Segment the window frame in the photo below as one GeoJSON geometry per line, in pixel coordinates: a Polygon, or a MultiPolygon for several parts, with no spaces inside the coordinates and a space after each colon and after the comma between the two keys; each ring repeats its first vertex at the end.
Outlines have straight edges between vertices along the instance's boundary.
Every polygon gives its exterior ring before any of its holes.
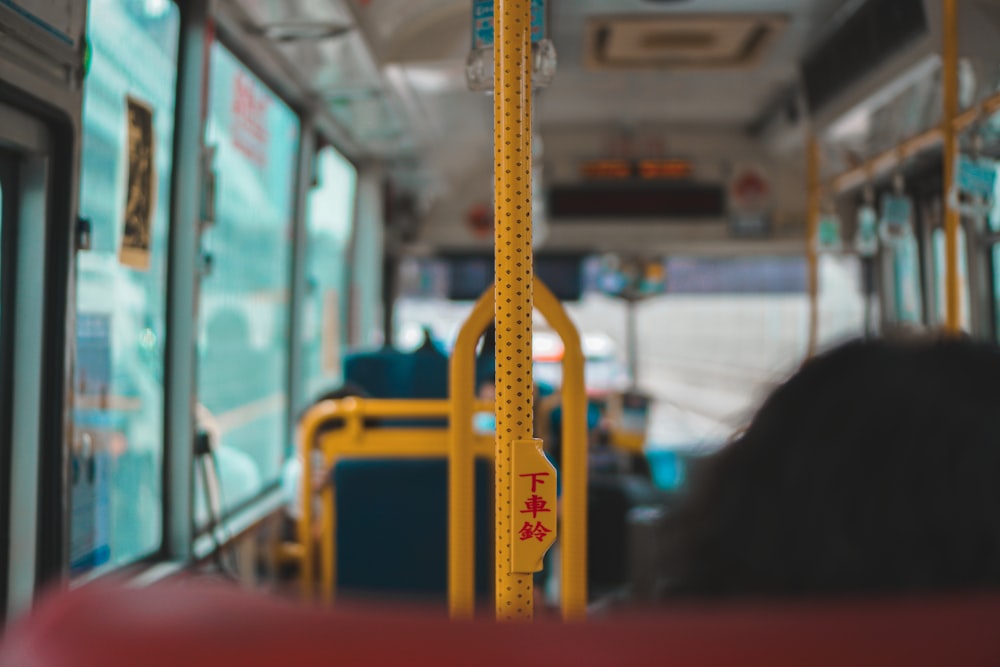
{"type": "MultiPolygon", "coordinates": [[[[167,206],[165,221],[168,227],[164,240],[165,248],[165,294],[163,310],[164,336],[161,401],[162,421],[159,435],[162,447],[158,476],[160,484],[160,534],[157,545],[154,549],[139,554],[125,562],[104,564],[71,578],[70,586],[79,586],[115,573],[143,567],[165,560],[171,553],[171,511],[174,494],[169,471],[173,457],[171,442],[172,405],[169,397],[171,369],[170,345],[173,338],[171,303],[175,260],[173,256],[175,233],[182,221],[176,212],[176,199],[173,195],[183,166],[178,163],[178,134],[182,119],[181,99],[185,92],[183,53],[186,41],[187,19],[193,3],[182,0],[167,0],[178,13],[173,112],[170,116],[172,142],[168,145],[157,145],[157,152],[170,151],[169,187],[166,192],[158,192],[157,199],[167,206]]],[[[86,80],[81,88],[79,113],[80,131],[78,138],[81,155],[83,151],[84,100],[86,80]]],[[[65,521],[65,538],[64,568],[69,572],[70,559],[69,550],[71,514],[65,521]]],[[[79,196],[83,174],[81,158],[73,187],[77,193],[76,205],[79,216],[79,196]]],[[[75,280],[70,298],[75,319],[78,304],[79,284],[75,280]]],[[[88,8],[86,33],[89,40],[92,8],[88,8]]],[[[68,339],[67,343],[75,348],[75,338],[68,339]]],[[[73,272],[75,276],[78,264],[74,258],[73,272]]],[[[68,484],[66,490],[68,503],[69,489],[68,484]]],[[[67,381],[73,383],[73,378],[69,377],[67,381]]],[[[70,413],[70,422],[75,420],[70,413]]]]}
{"type": "MultiPolygon", "coordinates": [[[[10,390],[14,377],[12,360],[14,356],[14,320],[15,294],[13,278],[16,274],[17,252],[17,213],[20,201],[18,165],[19,155],[0,146],[0,536],[5,536],[9,542],[11,502],[11,458],[13,446],[11,435],[11,420],[13,415],[10,390]]],[[[9,550],[0,548],[0,624],[6,619],[9,569],[9,550]]]]}

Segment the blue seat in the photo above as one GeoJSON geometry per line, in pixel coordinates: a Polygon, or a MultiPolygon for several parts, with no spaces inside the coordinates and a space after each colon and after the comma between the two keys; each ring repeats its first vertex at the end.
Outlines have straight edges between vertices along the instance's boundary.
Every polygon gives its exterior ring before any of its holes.
{"type": "MultiPolygon", "coordinates": [[[[445,599],[447,591],[447,519],[448,503],[447,480],[448,465],[445,459],[428,458],[403,460],[342,460],[335,468],[334,476],[336,499],[337,591],[344,594],[445,599]]],[[[479,595],[490,595],[493,567],[491,542],[493,469],[491,462],[477,458],[475,465],[475,514],[476,590],[479,595]]]]}

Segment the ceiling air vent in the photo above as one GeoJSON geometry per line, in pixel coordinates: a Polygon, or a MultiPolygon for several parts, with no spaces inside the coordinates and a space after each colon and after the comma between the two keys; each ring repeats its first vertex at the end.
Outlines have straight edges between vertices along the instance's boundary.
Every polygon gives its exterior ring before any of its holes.
{"type": "Polygon", "coordinates": [[[787,23],[783,16],[730,14],[708,15],[657,14],[653,15],[601,16],[590,17],[587,22],[587,66],[593,69],[638,68],[739,68],[754,65],[787,23]]]}

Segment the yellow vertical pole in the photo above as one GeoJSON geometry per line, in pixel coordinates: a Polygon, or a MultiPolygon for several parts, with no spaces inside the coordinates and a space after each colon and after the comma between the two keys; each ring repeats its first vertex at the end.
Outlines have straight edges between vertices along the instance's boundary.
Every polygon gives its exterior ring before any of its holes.
{"type": "Polygon", "coordinates": [[[538,281],[535,286],[535,297],[538,308],[547,321],[560,336],[564,345],[562,396],[562,450],[561,471],[563,488],[560,534],[562,617],[568,621],[576,621],[585,619],[588,595],[587,588],[587,467],[588,463],[587,402],[585,387],[585,359],[578,330],[559,301],[542,282],[538,281]]]}
{"type": "Polygon", "coordinates": [[[818,341],[818,295],[819,291],[818,262],[818,232],[819,228],[821,187],[820,182],[819,147],[818,140],[813,136],[809,137],[807,149],[808,210],[807,215],[806,248],[808,264],[809,316],[807,359],[815,354],[818,341]]]}
{"type": "Polygon", "coordinates": [[[532,573],[512,573],[513,500],[512,451],[514,442],[533,438],[532,370],[533,264],[531,238],[531,73],[530,0],[494,0],[494,88],[496,240],[495,254],[496,382],[496,575],[496,617],[501,621],[531,620],[533,611],[532,573]]]}
{"type": "Polygon", "coordinates": [[[475,348],[483,332],[494,317],[493,293],[486,292],[478,301],[458,334],[450,362],[449,394],[450,398],[449,439],[449,495],[448,506],[449,536],[448,595],[450,616],[454,619],[466,619],[473,617],[475,598],[475,518],[474,514],[475,494],[473,439],[473,424],[475,389],[475,348]]]}
{"type": "Polygon", "coordinates": [[[297,528],[298,538],[302,548],[302,559],[300,565],[300,580],[302,596],[306,600],[312,600],[315,592],[315,566],[313,540],[313,508],[311,482],[312,476],[312,451],[322,417],[320,409],[316,405],[306,413],[301,430],[301,440],[298,444],[302,468],[301,480],[299,490],[302,506],[297,528]]]}
{"type": "MultiPolygon", "coordinates": [[[[957,0],[943,0],[942,15],[942,72],[944,109],[942,116],[944,193],[950,192],[954,181],[955,163],[958,147],[954,121],[958,113],[958,41],[957,0]]],[[[959,212],[950,206],[945,206],[945,269],[946,331],[952,335],[960,331],[960,290],[958,264],[958,237],[960,221],[959,212]]]]}

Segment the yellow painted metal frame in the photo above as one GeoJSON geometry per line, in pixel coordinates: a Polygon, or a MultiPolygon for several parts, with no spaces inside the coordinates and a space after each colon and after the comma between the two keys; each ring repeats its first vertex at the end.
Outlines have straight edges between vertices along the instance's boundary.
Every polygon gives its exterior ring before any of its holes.
{"type": "Polygon", "coordinates": [[[494,0],[494,118],[495,228],[496,414],[497,439],[495,464],[496,512],[495,518],[496,618],[503,621],[531,620],[533,613],[533,581],[531,573],[513,572],[511,546],[513,533],[512,454],[514,442],[532,439],[533,418],[532,338],[533,282],[532,229],[532,62],[530,0],[494,0]]]}
{"type": "Polygon", "coordinates": [[[587,438],[587,401],[585,383],[585,359],[579,333],[560,302],[542,282],[536,281],[535,286],[536,306],[562,340],[564,348],[562,367],[562,450],[561,473],[562,478],[561,569],[562,615],[565,621],[582,620],[586,615],[587,592],[587,474],[588,455],[587,438]]]}
{"type": "MultiPolygon", "coordinates": [[[[307,412],[302,425],[303,481],[312,478],[312,461],[307,444],[315,442],[321,425],[331,419],[344,419],[344,428],[320,436],[319,443],[326,465],[333,465],[338,458],[395,458],[437,456],[449,456],[449,608],[452,618],[470,618],[474,610],[474,458],[495,456],[494,437],[473,432],[473,413],[494,410],[494,405],[475,400],[475,348],[484,330],[495,320],[492,289],[478,300],[458,335],[450,361],[450,400],[368,400],[351,398],[319,403],[307,412]],[[366,429],[363,420],[370,417],[404,419],[449,417],[449,427],[420,429],[383,427],[366,429]]],[[[584,381],[584,357],[579,333],[560,302],[543,283],[535,283],[536,306],[563,341],[562,432],[562,474],[561,563],[562,616],[568,620],[582,619],[586,612],[587,588],[586,530],[587,502],[587,441],[586,418],[587,403],[584,381]]],[[[328,485],[322,494],[321,587],[325,601],[333,601],[335,586],[335,513],[333,491],[328,485]]],[[[302,558],[301,581],[305,598],[310,599],[315,591],[315,573],[311,485],[301,484],[303,510],[298,525],[300,547],[293,551],[302,558]]]]}
{"type": "MultiPolygon", "coordinates": [[[[955,123],[959,110],[958,85],[958,0],[943,0],[942,15],[942,58],[943,108],[942,125],[943,159],[943,192],[947,194],[953,186],[958,145],[955,123]]],[[[946,331],[950,334],[957,334],[960,330],[960,282],[958,262],[958,238],[960,222],[959,212],[947,203],[946,195],[945,212],[945,245],[946,331]]]]}
{"type": "MultiPolygon", "coordinates": [[[[900,162],[921,152],[942,144],[944,134],[942,125],[921,132],[903,141],[899,144],[876,155],[861,164],[835,176],[828,182],[828,191],[838,194],[865,184],[874,177],[886,173],[899,166],[900,162]]],[[[984,117],[1000,111],[1000,93],[996,93],[972,108],[966,110],[954,117],[952,125],[956,134],[964,131],[984,117]]]]}
{"type": "MultiPolygon", "coordinates": [[[[310,600],[314,594],[315,580],[312,495],[312,461],[309,444],[317,441],[317,433],[324,422],[338,418],[344,420],[344,428],[321,435],[318,441],[326,466],[332,466],[341,458],[400,458],[449,457],[451,445],[448,428],[397,428],[389,427],[365,428],[363,419],[372,417],[401,419],[444,418],[451,414],[451,403],[446,400],[368,400],[350,398],[341,400],[321,402],[308,411],[303,421],[301,450],[303,470],[301,487],[302,509],[298,527],[302,558],[301,580],[303,596],[310,600]]],[[[320,549],[320,582],[324,600],[333,601],[335,585],[335,511],[333,489],[328,485],[323,489],[321,511],[322,527],[320,549]]],[[[493,453],[493,437],[469,433],[469,476],[475,456],[491,457],[493,453]]],[[[493,405],[469,399],[468,404],[475,410],[493,410],[493,405]]],[[[467,503],[471,508],[472,502],[470,495],[467,503]]]]}
{"type": "MultiPolygon", "coordinates": [[[[563,458],[560,464],[563,492],[560,534],[562,613],[565,620],[577,620],[585,617],[587,596],[587,492],[587,437],[586,418],[587,402],[584,380],[585,360],[579,333],[560,302],[541,281],[535,281],[535,305],[562,340],[564,348],[561,397],[563,406],[561,433],[563,458]]],[[[450,497],[459,500],[449,503],[449,609],[453,618],[472,617],[474,602],[474,538],[472,453],[465,443],[472,442],[472,416],[475,409],[470,398],[474,382],[474,351],[479,339],[494,317],[493,290],[481,295],[458,335],[452,354],[450,391],[452,398],[450,449],[452,463],[449,476],[450,497]]]]}
{"type": "Polygon", "coordinates": [[[474,611],[475,584],[474,577],[475,552],[474,547],[474,500],[475,496],[472,443],[475,387],[475,350],[481,336],[494,319],[493,295],[491,290],[482,295],[460,330],[453,348],[450,363],[450,393],[451,400],[449,446],[450,461],[449,470],[449,542],[448,546],[449,564],[449,612],[452,618],[472,618],[474,611]]]}

